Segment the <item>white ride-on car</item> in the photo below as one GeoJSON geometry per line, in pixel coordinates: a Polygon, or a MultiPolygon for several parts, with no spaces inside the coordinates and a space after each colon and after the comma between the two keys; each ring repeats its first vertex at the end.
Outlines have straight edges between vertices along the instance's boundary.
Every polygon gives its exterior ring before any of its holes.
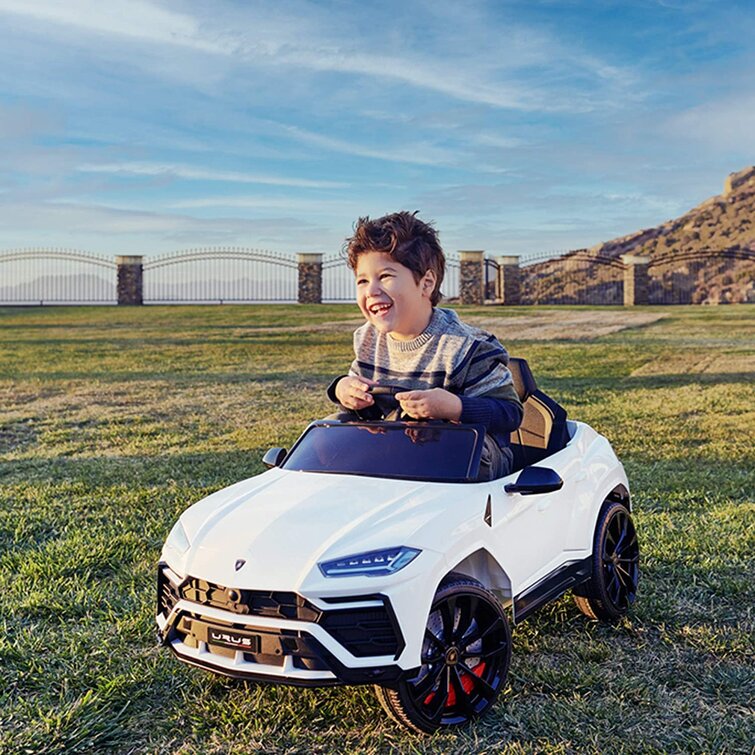
{"type": "MultiPolygon", "coordinates": [[[[525,412],[523,424],[512,436],[516,471],[498,480],[476,482],[485,429],[480,426],[440,422],[365,420],[352,416],[312,422],[289,452],[271,448],[263,459],[269,470],[214,493],[185,510],[166,540],[158,569],[158,637],[181,661],[236,678],[308,686],[372,683],[386,712],[406,726],[422,733],[465,723],[489,710],[506,681],[512,649],[508,615],[515,624],[571,588],[578,607],[590,617],[613,622],[626,613],[637,592],[639,553],[625,472],[606,438],[584,423],[567,420],[565,410],[537,388],[526,361],[512,358],[510,366],[525,412]]],[[[390,387],[376,390],[376,403],[388,415],[392,398],[390,387]]]]}

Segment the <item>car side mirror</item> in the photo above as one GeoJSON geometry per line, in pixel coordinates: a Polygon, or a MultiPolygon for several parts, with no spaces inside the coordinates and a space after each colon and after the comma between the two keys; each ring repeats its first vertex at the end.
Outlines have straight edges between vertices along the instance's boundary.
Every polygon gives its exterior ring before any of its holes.
{"type": "Polygon", "coordinates": [[[528,466],[523,469],[519,475],[515,483],[506,484],[504,487],[505,492],[510,493],[519,493],[523,495],[532,495],[548,493],[557,491],[561,489],[563,485],[563,480],[553,469],[535,466],[528,466]]]}
{"type": "Polygon", "coordinates": [[[272,447],[264,455],[262,459],[263,464],[268,468],[271,468],[280,466],[285,458],[287,453],[286,449],[279,447],[272,447]]]}

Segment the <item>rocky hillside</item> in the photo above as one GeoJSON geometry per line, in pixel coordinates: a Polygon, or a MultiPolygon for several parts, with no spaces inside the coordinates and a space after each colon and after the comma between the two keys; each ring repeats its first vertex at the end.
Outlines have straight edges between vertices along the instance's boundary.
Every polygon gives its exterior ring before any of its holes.
{"type": "MultiPolygon", "coordinates": [[[[755,255],[755,165],[728,176],[722,194],[712,197],[677,219],[567,255],[574,263],[581,258],[597,256],[614,259],[628,253],[650,257],[651,303],[710,303],[755,302],[755,257],[746,258],[747,253],[755,255]]],[[[523,269],[525,296],[532,301],[550,298],[554,283],[565,277],[562,262],[550,261],[523,269]]],[[[606,303],[620,303],[617,268],[601,266],[588,271],[584,262],[587,299],[582,291],[575,300],[593,301],[599,299],[606,303]]],[[[573,273],[572,290],[576,282],[573,273]]]]}
{"type": "Polygon", "coordinates": [[[650,229],[646,229],[593,247],[591,253],[615,257],[627,253],[643,254],[655,258],[669,254],[678,254],[692,250],[721,250],[737,246],[755,248],[755,165],[729,175],[725,182],[723,194],[712,197],[679,218],[650,229]]]}

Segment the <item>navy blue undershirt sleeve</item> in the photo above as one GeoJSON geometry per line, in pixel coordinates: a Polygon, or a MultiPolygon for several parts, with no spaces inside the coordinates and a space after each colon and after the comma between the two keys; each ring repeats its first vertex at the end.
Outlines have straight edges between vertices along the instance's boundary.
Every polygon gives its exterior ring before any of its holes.
{"type": "Polygon", "coordinates": [[[459,397],[462,403],[462,412],[459,421],[466,423],[483,424],[489,433],[495,436],[499,443],[504,442],[508,446],[508,434],[517,429],[522,421],[523,411],[521,405],[506,399],[460,395],[459,397]]]}

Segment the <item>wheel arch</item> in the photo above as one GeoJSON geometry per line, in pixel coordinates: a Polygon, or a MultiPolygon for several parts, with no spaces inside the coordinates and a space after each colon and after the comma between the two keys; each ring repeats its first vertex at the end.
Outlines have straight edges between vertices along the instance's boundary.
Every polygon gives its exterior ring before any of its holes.
{"type": "Polygon", "coordinates": [[[620,503],[625,506],[626,509],[631,512],[632,509],[631,504],[631,497],[628,488],[623,484],[619,482],[608,494],[604,500],[607,501],[615,501],[620,503]]]}
{"type": "Polygon", "coordinates": [[[505,598],[510,599],[512,595],[511,579],[494,556],[483,546],[481,546],[456,563],[442,579],[446,579],[450,574],[461,574],[475,579],[488,589],[494,592],[502,594],[505,598]]]}

